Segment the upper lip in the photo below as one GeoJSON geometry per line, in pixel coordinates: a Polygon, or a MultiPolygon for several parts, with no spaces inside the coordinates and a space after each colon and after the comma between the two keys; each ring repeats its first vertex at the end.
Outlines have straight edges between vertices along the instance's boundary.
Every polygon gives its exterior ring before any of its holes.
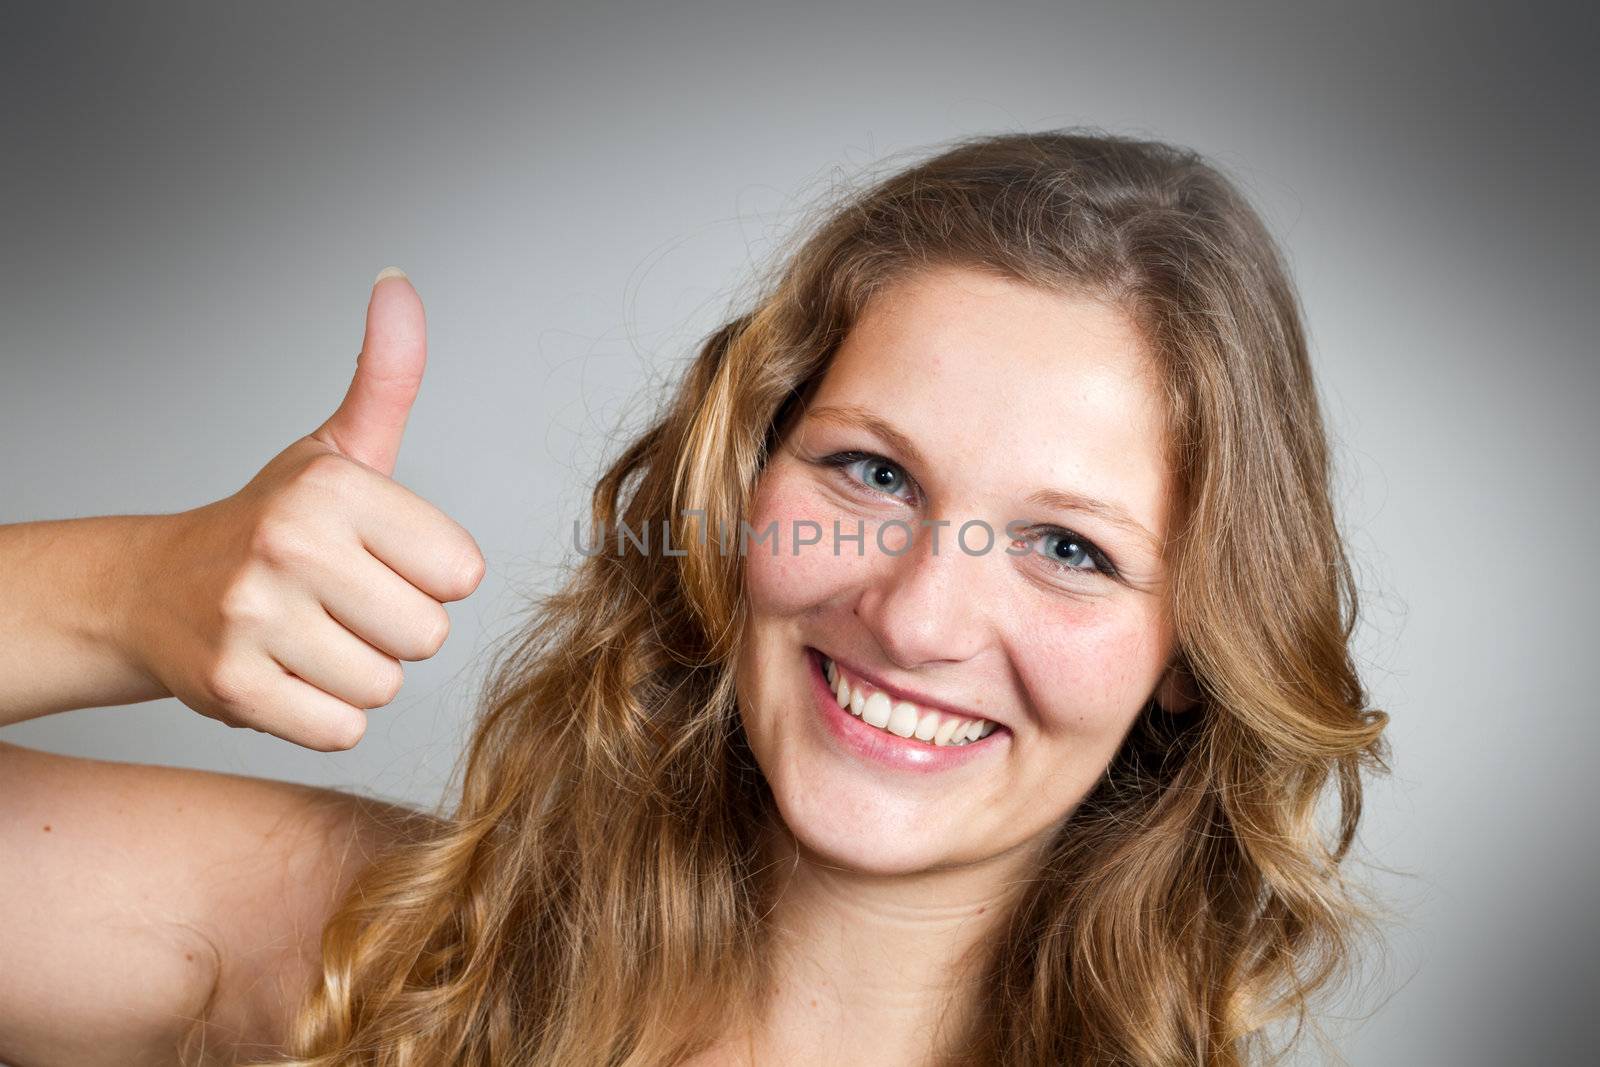
{"type": "Polygon", "coordinates": [[[831,660],[853,678],[857,678],[895,699],[909,701],[923,708],[943,711],[955,716],[968,719],[983,719],[995,723],[997,727],[1005,727],[1004,722],[989,715],[981,715],[959,705],[939,700],[906,688],[888,683],[880,677],[830,653],[817,649],[818,653],[826,659],[831,660]]]}

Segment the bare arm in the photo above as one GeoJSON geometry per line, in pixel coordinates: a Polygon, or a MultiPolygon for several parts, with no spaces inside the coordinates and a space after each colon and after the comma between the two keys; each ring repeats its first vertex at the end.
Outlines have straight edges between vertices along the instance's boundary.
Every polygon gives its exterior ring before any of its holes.
{"type": "Polygon", "coordinates": [[[71,758],[0,743],[0,849],[5,875],[0,880],[0,1061],[19,1067],[79,1067],[231,1063],[235,1054],[265,1058],[281,1049],[293,1011],[316,974],[321,927],[352,878],[420,814],[327,790],[208,772],[71,758]]]}
{"type": "Polygon", "coordinates": [[[164,686],[140,668],[118,640],[133,563],[149,556],[152,537],[175,517],[160,515],[133,515],[45,521],[0,526],[0,726],[68,709],[136,703],[169,695],[164,686]]]}

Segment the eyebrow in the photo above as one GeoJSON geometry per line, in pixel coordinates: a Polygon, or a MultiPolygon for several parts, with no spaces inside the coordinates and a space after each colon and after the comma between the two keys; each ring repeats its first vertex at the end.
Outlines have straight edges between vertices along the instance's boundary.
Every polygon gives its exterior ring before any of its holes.
{"type": "MultiPolygon", "coordinates": [[[[1087,513],[1144,540],[1153,547],[1159,543],[1154,535],[1120,506],[1078,492],[1046,488],[1031,493],[1026,499],[1027,504],[1042,508],[1087,513]]],[[[913,465],[926,469],[926,458],[909,438],[875,413],[855,405],[836,404],[810,409],[805,413],[813,418],[855,428],[864,428],[881,438],[913,465]]]]}

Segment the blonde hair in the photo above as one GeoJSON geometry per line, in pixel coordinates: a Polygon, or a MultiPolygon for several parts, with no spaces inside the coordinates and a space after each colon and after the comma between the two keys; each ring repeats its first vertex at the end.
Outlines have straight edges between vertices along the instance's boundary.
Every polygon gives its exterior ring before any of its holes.
{"type": "Polygon", "coordinates": [[[753,307],[711,333],[658,417],[606,470],[593,491],[590,521],[598,531],[671,525],[683,556],[607,551],[583,558],[496,659],[464,767],[456,812],[369,866],[324,928],[322,977],[301,1012],[292,1050],[304,1067],[464,1064],[651,1065],[677,1063],[754,1017],[765,978],[767,900],[757,836],[774,800],[743,738],[732,680],[744,620],[740,560],[700,530],[738,526],[766,458],[871,294],[894,279],[939,263],[973,267],[1048,288],[1094,292],[1128,312],[1156,357],[1168,401],[1169,445],[1182,502],[1169,544],[1177,641],[1200,706],[1177,716],[1150,702],[1096,788],[1062,825],[982,968],[982,1007],[939,1053],[947,1064],[1238,1064],[1256,1055],[1269,1022],[1306,1019],[1313,999],[1348,963],[1359,914],[1340,873],[1360,816],[1363,766],[1381,766],[1384,713],[1371,709],[1349,652],[1358,599],[1329,498],[1330,461],[1296,298],[1274,241],[1230,181],[1188,149],[1089,132],[1051,131],[970,138],[845,198],[799,241],[753,307]],[[1318,822],[1320,801],[1331,803],[1331,827],[1318,822]]]}

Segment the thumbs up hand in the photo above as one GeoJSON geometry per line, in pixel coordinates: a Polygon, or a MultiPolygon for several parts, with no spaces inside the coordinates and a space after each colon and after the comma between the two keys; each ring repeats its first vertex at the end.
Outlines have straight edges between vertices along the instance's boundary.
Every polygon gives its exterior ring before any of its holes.
{"type": "Polygon", "coordinates": [[[179,515],[145,561],[137,561],[137,610],[130,612],[128,643],[140,668],[185,705],[230,725],[253,728],[320,751],[349,749],[365,734],[367,711],[393,701],[404,679],[400,660],[424,660],[440,650],[450,626],[443,604],[468,597],[482,579],[486,564],[471,534],[437,508],[391,480],[407,417],[420,385],[426,359],[425,321],[420,300],[404,274],[392,268],[380,274],[370,296],[364,341],[352,381],[340,405],[322,425],[275,456],[237,494],[179,515]]]}

